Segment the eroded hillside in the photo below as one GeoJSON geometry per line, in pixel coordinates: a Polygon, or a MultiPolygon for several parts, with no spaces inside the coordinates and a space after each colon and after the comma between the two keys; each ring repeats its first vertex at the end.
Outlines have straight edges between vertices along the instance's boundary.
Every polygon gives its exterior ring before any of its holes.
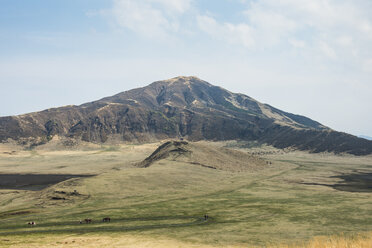
{"type": "Polygon", "coordinates": [[[358,138],[348,134],[334,131],[306,117],[285,112],[259,102],[248,96],[234,93],[194,77],[178,77],[168,80],[158,81],[144,87],[131,90],[78,106],[67,106],[18,116],[0,117],[0,141],[5,142],[9,139],[15,140],[19,143],[27,145],[39,145],[47,142],[57,135],[63,137],[97,143],[116,142],[142,142],[155,141],[163,139],[183,137],[191,141],[204,140],[246,140],[269,144],[279,148],[292,147],[298,149],[319,152],[351,153],[357,155],[363,155],[372,153],[372,141],[358,138]]]}

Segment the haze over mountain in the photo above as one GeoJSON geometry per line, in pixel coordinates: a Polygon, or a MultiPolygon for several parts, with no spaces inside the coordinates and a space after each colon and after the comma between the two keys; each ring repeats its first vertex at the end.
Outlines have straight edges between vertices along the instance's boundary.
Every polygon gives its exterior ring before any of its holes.
{"type": "Polygon", "coordinates": [[[345,133],[337,132],[321,124],[306,117],[285,112],[266,104],[261,103],[246,95],[233,93],[195,77],[177,77],[172,79],[155,82],[147,86],[123,92],[116,95],[78,106],[67,106],[16,116],[0,117],[0,141],[6,141],[12,139],[24,144],[40,144],[46,142],[56,135],[91,142],[108,142],[112,141],[143,142],[167,138],[173,138],[184,137],[190,140],[239,140],[256,141],[269,144],[279,148],[291,147],[314,152],[344,152],[359,155],[372,154],[372,142],[345,133]]]}

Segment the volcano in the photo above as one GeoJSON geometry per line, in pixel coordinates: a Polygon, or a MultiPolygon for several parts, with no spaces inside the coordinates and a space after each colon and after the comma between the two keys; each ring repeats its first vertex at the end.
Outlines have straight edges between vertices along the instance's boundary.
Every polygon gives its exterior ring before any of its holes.
{"type": "Polygon", "coordinates": [[[157,81],[145,87],[130,90],[92,102],[76,106],[72,105],[16,116],[0,117],[0,142],[5,142],[10,139],[22,144],[29,144],[36,145],[46,143],[55,136],[76,140],[98,143],[103,143],[112,141],[133,142],[146,142],[170,138],[183,138],[191,141],[208,140],[216,141],[227,140],[236,140],[253,141],[274,146],[278,148],[291,148],[313,152],[323,152],[346,153],[357,155],[366,155],[372,153],[372,142],[349,134],[336,131],[304,116],[288,113],[266,104],[261,103],[246,95],[232,92],[204,81],[196,77],[186,77],[182,76],[167,80],[157,81]]]}

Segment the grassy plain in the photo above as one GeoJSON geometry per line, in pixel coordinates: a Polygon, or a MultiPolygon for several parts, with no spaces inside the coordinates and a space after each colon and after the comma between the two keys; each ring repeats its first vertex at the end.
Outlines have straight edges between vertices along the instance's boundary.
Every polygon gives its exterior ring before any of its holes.
{"type": "Polygon", "coordinates": [[[357,233],[364,233],[361,239],[371,244],[372,212],[372,191],[353,187],[335,188],[329,185],[344,184],[343,179],[337,176],[372,172],[372,157],[356,157],[347,155],[313,154],[302,152],[280,151],[269,147],[251,148],[241,148],[233,143],[203,143],[213,146],[228,146],[246,152],[253,152],[271,162],[259,169],[245,172],[235,172],[216,170],[189,163],[162,160],[145,169],[132,166],[150,155],[160,143],[142,145],[95,146],[91,145],[68,150],[40,147],[28,152],[14,146],[0,145],[0,172],[10,174],[24,173],[63,174],[87,174],[95,176],[84,178],[73,178],[38,191],[0,189],[0,247],[49,247],[54,244],[69,247],[205,247],[219,246],[228,247],[274,246],[280,244],[314,244],[323,239],[313,237],[343,234],[345,243],[354,238],[357,233]],[[87,218],[93,219],[93,224],[79,224],[78,221],[87,218]],[[113,220],[109,223],[101,223],[102,218],[108,216],[113,220]],[[32,228],[26,224],[31,220],[38,224],[32,228]],[[203,215],[207,214],[211,217],[205,222],[203,215]]]}

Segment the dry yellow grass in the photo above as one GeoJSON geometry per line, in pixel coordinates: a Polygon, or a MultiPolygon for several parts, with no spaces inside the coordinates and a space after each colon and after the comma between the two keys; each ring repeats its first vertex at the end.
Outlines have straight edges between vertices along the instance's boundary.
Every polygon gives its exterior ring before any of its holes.
{"type": "Polygon", "coordinates": [[[160,143],[156,143],[137,145],[131,145],[125,144],[114,146],[100,146],[92,144],[88,146],[83,145],[69,149],[64,149],[57,147],[59,149],[52,149],[56,147],[49,144],[30,150],[26,150],[15,144],[0,144],[0,173],[5,174],[19,173],[24,174],[30,173],[45,174],[97,174],[105,172],[113,168],[131,167],[132,163],[141,161],[152,153],[158,147],[160,143]]]}
{"type": "MultiPolygon", "coordinates": [[[[10,247],[15,248],[24,247],[25,243],[28,247],[33,248],[62,247],[73,248],[77,247],[90,248],[107,248],[171,248],[210,248],[214,247],[233,248],[244,248],[248,247],[255,248],[259,248],[258,246],[242,245],[230,245],[226,246],[190,243],[172,239],[159,237],[156,238],[143,236],[114,234],[108,235],[94,235],[89,234],[85,235],[61,235],[35,236],[31,235],[27,236],[18,236],[4,237],[0,239],[0,247],[10,247]]],[[[372,232],[347,237],[342,235],[336,236],[322,236],[313,238],[309,242],[301,244],[288,244],[268,245],[263,247],[268,248],[372,248],[372,232]]]]}
{"type": "MultiPolygon", "coordinates": [[[[30,248],[39,248],[60,247],[73,248],[77,247],[90,248],[164,248],[179,248],[183,247],[194,248],[211,248],[215,246],[189,243],[166,238],[159,238],[130,235],[120,235],[116,234],[108,235],[91,235],[51,235],[40,237],[29,236],[25,237],[19,236],[7,237],[0,239],[0,247],[9,247],[16,248],[25,247],[25,243],[30,248]]],[[[226,248],[232,248],[237,246],[223,246],[226,248]]]]}
{"type": "Polygon", "coordinates": [[[337,235],[339,236],[321,236],[312,238],[308,243],[292,245],[284,244],[268,246],[267,248],[372,248],[372,232],[368,233],[358,234],[351,236],[337,235]]]}

